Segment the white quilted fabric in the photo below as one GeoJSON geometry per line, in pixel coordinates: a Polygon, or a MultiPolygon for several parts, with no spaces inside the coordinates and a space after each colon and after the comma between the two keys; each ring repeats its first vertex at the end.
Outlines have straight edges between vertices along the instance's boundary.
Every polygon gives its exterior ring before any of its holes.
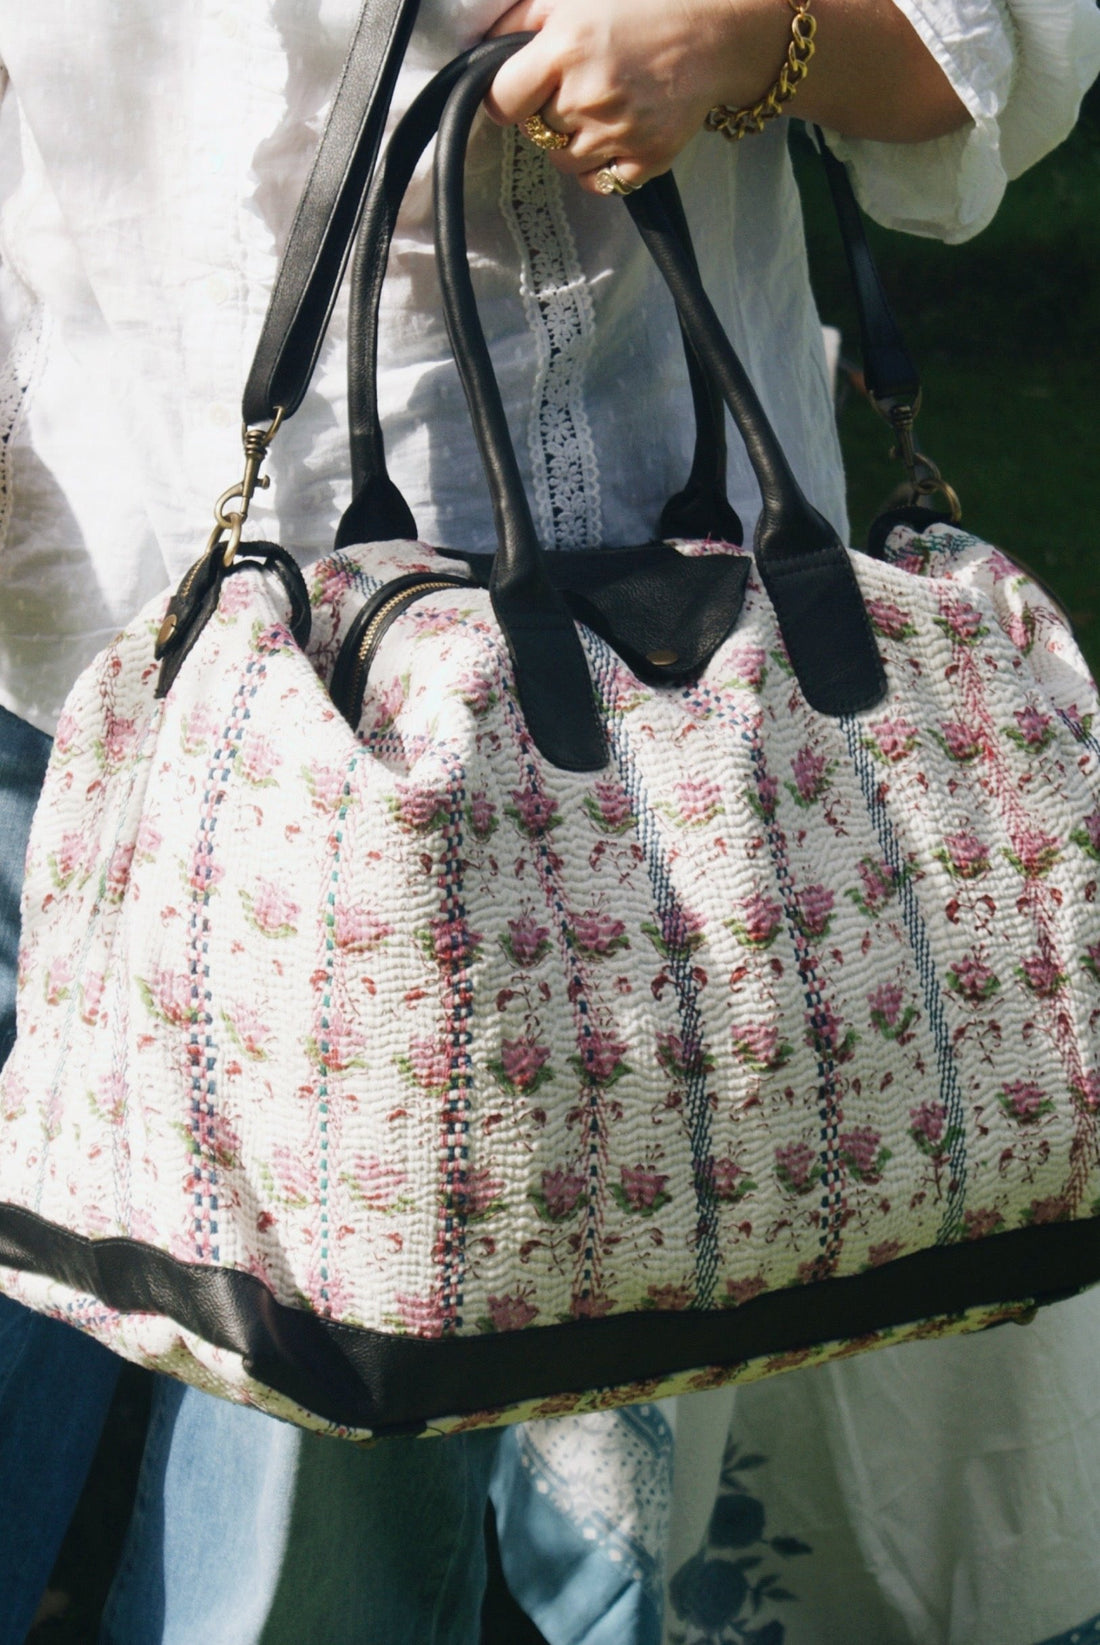
{"type": "MultiPolygon", "coordinates": [[[[643,686],[601,641],[585,636],[613,753],[606,771],[582,776],[548,768],[528,739],[485,593],[448,590],[426,596],[388,630],[372,669],[358,736],[335,711],[322,684],[350,618],[377,583],[413,569],[455,569],[423,545],[399,543],[336,554],[313,571],[314,632],[306,655],[290,639],[276,584],[260,571],[237,575],[166,701],[154,703],[152,645],[163,601],[117,640],[77,684],[63,717],[29,856],[18,1043],[0,1086],[0,1197],[81,1235],[142,1240],[182,1261],[247,1270],[282,1302],[354,1324],[422,1337],[530,1330],[558,1322],[640,1310],[733,1309],[765,1291],[858,1272],[934,1245],[1095,1214],[1100,1199],[1096,1115],[1100,1102],[1100,762],[1096,690],[1056,608],[1012,563],[977,540],[942,526],[894,533],[891,564],[854,557],[892,685],[887,703],[847,720],[826,720],[805,705],[755,576],[740,623],[695,687],[643,686]]],[[[114,1314],[50,1281],[0,1270],[4,1286],[85,1326],[122,1351],[286,1413],[230,1356],[196,1343],[170,1321],[114,1314]]],[[[783,1367],[778,1361],[669,1379],[678,1388],[783,1367]]],[[[989,1322],[990,1310],[915,1333],[989,1322]]]]}

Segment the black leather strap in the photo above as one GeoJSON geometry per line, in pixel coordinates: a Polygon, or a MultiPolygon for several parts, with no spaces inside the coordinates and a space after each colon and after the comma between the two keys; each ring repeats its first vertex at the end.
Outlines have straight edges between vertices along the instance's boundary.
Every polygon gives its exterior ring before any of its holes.
{"type": "MultiPolygon", "coordinates": [[[[438,128],[444,106],[466,60],[458,58],[423,89],[392,134],[377,169],[358,232],[351,279],[348,337],[348,400],[353,499],[341,521],[336,538],[337,546],[417,535],[410,509],[389,475],[378,408],[377,371],[379,311],[389,249],[399,209],[415,167],[438,128]]],[[[701,367],[685,335],[684,342],[696,423],[696,441],[688,483],[665,504],[656,527],[659,538],[712,538],[741,544],[743,527],[727,496],[724,410],[719,392],[701,367]]],[[[694,252],[677,191],[670,177],[654,181],[694,263],[694,252]]],[[[531,36],[514,36],[517,45],[531,36]]]]}
{"type": "Polygon", "coordinates": [[[336,536],[336,546],[417,537],[417,529],[407,502],[389,476],[377,400],[377,356],[379,309],[389,249],[399,209],[418,161],[436,131],[448,98],[467,61],[461,56],[441,70],[415,99],[391,135],[368,193],[357,237],[351,280],[347,358],[349,430],[353,499],[342,518],[336,536]]]}
{"type": "Polygon", "coordinates": [[[351,246],[365,191],[377,157],[396,78],[416,16],[418,0],[366,0],[359,18],[330,113],[283,255],[243,398],[242,413],[246,426],[271,422],[279,406],[287,416],[297,408],[307,388],[351,246]]]}
{"type": "Polygon", "coordinates": [[[860,332],[864,379],[873,397],[887,409],[891,402],[908,404],[915,410],[920,394],[920,375],[906,347],[888,299],[866,235],[863,219],[846,167],[830,151],[819,128],[815,133],[837,218],[855,296],[860,332]]]}

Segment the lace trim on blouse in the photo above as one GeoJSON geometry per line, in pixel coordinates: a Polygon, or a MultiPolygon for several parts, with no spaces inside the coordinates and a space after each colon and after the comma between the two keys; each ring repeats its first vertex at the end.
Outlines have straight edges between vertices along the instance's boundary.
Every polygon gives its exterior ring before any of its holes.
{"type": "Polygon", "coordinates": [[[535,341],[536,373],[527,432],[537,525],[543,545],[555,549],[576,549],[600,544],[602,536],[602,513],[595,447],[584,401],[585,377],[595,338],[595,322],[592,299],[566,214],[560,177],[541,154],[509,128],[503,147],[501,205],[520,257],[520,286],[527,322],[535,341]]]}

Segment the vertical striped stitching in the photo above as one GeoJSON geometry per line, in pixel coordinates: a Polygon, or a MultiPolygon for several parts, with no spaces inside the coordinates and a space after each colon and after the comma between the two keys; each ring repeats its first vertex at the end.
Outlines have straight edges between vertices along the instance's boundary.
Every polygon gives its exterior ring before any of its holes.
{"type": "MultiPolygon", "coordinates": [[[[667,966],[676,994],[687,1075],[685,1089],[697,1214],[695,1265],[696,1308],[712,1308],[720,1258],[717,1215],[711,1185],[714,1165],[706,1058],[706,1044],[699,986],[691,954],[683,947],[668,956],[667,966]]],[[[685,910],[675,891],[659,831],[632,752],[622,710],[615,706],[613,688],[619,660],[610,646],[586,630],[584,637],[596,662],[595,683],[605,710],[612,755],[633,809],[654,905],[662,931],[683,926],[685,910]]]]}
{"type": "Polygon", "coordinates": [[[830,1273],[836,1268],[841,1252],[846,1211],[846,1176],[839,1144],[840,1128],[843,1123],[841,1087],[834,1032],[818,961],[799,925],[800,910],[790,867],[786,836],[778,821],[777,810],[768,803],[767,764],[758,716],[751,716],[719,690],[702,682],[685,693],[688,701],[724,720],[740,735],[749,752],[772,864],[804,995],[806,1015],[818,1071],[819,1138],[824,1177],[821,1204],[824,1225],[819,1235],[823,1263],[830,1273]]]}
{"type": "Polygon", "coordinates": [[[915,965],[935,1049],[941,1099],[947,1114],[947,1130],[956,1134],[948,1152],[951,1174],[937,1243],[944,1244],[961,1237],[967,1175],[966,1114],[945,1014],[943,994],[915,887],[880,790],[878,775],[860,736],[859,724],[851,715],[841,719],[849,754],[863,800],[885,861],[894,876],[903,922],[915,965]]]}
{"type": "Polygon", "coordinates": [[[467,1193],[469,1158],[469,1129],[473,1087],[473,1070],[471,1054],[473,999],[471,972],[472,951],[463,898],[462,818],[466,795],[462,758],[453,756],[449,776],[449,812],[441,833],[443,849],[437,884],[441,893],[440,918],[458,941],[443,954],[436,953],[444,1004],[444,1031],[450,1042],[450,1072],[441,1117],[441,1146],[442,1180],[440,1228],[436,1246],[441,1308],[441,1330],[445,1333],[461,1331],[466,1242],[470,1206],[467,1193]]]}
{"type": "Polygon", "coordinates": [[[192,1230],[198,1258],[218,1263],[217,1078],[217,1043],[213,1031],[212,996],[209,981],[209,908],[214,867],[214,840],[219,810],[251,711],[250,706],[268,670],[262,653],[253,653],[244,669],[223,730],[209,764],[192,865],[190,932],[191,1026],[188,1049],[191,1072],[191,1097],[189,1118],[193,1163],[189,1179],[193,1206],[192,1230]]]}

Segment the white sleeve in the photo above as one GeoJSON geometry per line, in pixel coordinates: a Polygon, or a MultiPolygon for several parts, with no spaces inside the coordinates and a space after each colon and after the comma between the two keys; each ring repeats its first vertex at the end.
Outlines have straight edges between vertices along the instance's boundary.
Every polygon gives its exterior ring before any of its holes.
{"type": "Polygon", "coordinates": [[[948,136],[917,144],[891,144],[827,135],[830,148],[849,163],[860,202],[872,217],[888,227],[958,243],[987,226],[999,204],[1007,183],[1063,140],[1072,128],[1084,92],[1100,70],[1100,13],[1095,0],[894,0],[944,71],[972,118],[968,126],[948,136]]]}

